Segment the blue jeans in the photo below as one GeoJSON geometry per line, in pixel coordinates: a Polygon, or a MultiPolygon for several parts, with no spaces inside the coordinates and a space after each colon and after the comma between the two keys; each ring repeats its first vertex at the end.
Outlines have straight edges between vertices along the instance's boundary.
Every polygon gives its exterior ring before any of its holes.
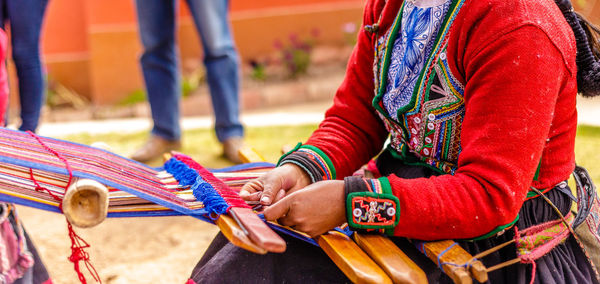
{"type": "Polygon", "coordinates": [[[13,60],[15,64],[18,78],[19,95],[21,110],[20,115],[22,123],[19,129],[25,131],[27,130],[35,132],[38,125],[41,110],[45,97],[45,80],[40,57],[40,32],[48,0],[0,0],[0,25],[4,28],[5,21],[10,23],[10,29],[13,60]]]}
{"type": "MultiPolygon", "coordinates": [[[[153,120],[154,124],[152,133],[168,140],[179,140],[181,135],[179,103],[181,95],[178,67],[178,54],[175,38],[175,17],[177,1],[153,0],[136,0],[136,5],[141,39],[144,51],[140,59],[153,120]]],[[[201,39],[204,53],[204,63],[215,116],[215,129],[218,140],[222,142],[228,138],[236,136],[243,136],[243,128],[239,120],[239,58],[233,42],[228,21],[228,0],[186,0],[189,7],[201,39]]]]}

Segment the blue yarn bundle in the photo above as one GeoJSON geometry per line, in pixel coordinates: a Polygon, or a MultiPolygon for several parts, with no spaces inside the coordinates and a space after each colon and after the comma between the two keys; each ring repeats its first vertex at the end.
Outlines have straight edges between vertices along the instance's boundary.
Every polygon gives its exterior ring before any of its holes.
{"type": "Polygon", "coordinates": [[[192,192],[195,198],[204,204],[204,208],[211,214],[217,214],[219,215],[227,213],[229,206],[227,203],[212,186],[212,185],[203,179],[199,174],[184,163],[174,158],[170,158],[164,165],[165,170],[174,176],[182,186],[191,186],[192,192]]]}
{"type": "Polygon", "coordinates": [[[171,158],[165,163],[164,167],[166,171],[173,175],[174,178],[178,181],[180,185],[185,186],[189,186],[193,184],[196,180],[197,173],[182,162],[174,158],[171,158]]]}

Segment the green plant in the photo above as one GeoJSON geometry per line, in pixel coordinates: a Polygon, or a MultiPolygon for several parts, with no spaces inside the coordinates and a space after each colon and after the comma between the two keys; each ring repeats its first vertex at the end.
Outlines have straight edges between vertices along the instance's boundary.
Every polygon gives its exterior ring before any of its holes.
{"type": "Polygon", "coordinates": [[[252,79],[259,81],[264,81],[266,78],[266,62],[261,62],[257,60],[252,60],[249,62],[252,69],[251,76],[252,79]]]}
{"type": "Polygon", "coordinates": [[[198,68],[194,70],[194,71],[187,75],[182,77],[181,82],[181,92],[183,97],[186,97],[193,93],[200,85],[204,80],[205,74],[204,69],[200,68],[198,68]]]}
{"type": "Polygon", "coordinates": [[[310,63],[314,39],[318,34],[318,30],[313,30],[310,37],[302,40],[294,33],[289,35],[289,43],[283,43],[280,41],[275,41],[274,47],[280,51],[281,61],[289,73],[290,77],[295,78],[302,74],[306,74],[310,63]]]}
{"type": "Polygon", "coordinates": [[[123,99],[118,103],[118,105],[125,106],[131,105],[144,102],[146,101],[146,95],[145,91],[141,89],[138,89],[131,92],[123,99]]]}

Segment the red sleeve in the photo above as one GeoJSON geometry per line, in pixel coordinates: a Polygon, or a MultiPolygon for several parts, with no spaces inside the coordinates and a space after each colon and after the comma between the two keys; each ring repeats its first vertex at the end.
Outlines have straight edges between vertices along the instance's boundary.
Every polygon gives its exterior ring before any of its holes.
{"type": "MultiPolygon", "coordinates": [[[[345,77],[334,98],[334,105],[326,112],[324,120],[308,140],[306,144],[315,146],[324,152],[331,161],[335,169],[337,178],[342,178],[349,175],[374,156],[381,150],[388,133],[371,104],[374,94],[373,71],[373,59],[374,53],[372,41],[375,35],[364,30],[364,24],[372,25],[379,17],[377,11],[381,11],[384,1],[368,1],[364,14],[363,25],[359,33],[357,43],[349,60],[345,77]]],[[[379,33],[383,30],[380,26],[379,33]]],[[[394,9],[385,8],[390,11],[394,9]]]]}
{"type": "Polygon", "coordinates": [[[409,180],[399,178],[393,175],[388,178],[394,194],[399,198],[401,211],[400,220],[394,231],[395,235],[426,240],[453,238],[473,238],[487,233],[498,227],[514,221],[529,189],[542,154],[550,129],[558,97],[568,83],[573,81],[575,75],[567,68],[563,55],[541,29],[529,25],[513,30],[478,48],[463,59],[465,82],[465,114],[461,135],[461,151],[458,162],[458,168],[455,174],[409,180]]]}

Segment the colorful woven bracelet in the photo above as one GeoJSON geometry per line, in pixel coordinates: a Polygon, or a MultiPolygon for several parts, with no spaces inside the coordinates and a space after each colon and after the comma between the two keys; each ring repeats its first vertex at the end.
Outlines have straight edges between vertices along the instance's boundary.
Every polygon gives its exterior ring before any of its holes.
{"type": "Polygon", "coordinates": [[[391,188],[387,179],[384,177],[377,179],[368,179],[353,176],[345,178],[346,207],[347,219],[350,228],[357,230],[384,230],[388,234],[392,234],[394,227],[399,223],[400,211],[399,199],[391,193],[391,188]]]}

